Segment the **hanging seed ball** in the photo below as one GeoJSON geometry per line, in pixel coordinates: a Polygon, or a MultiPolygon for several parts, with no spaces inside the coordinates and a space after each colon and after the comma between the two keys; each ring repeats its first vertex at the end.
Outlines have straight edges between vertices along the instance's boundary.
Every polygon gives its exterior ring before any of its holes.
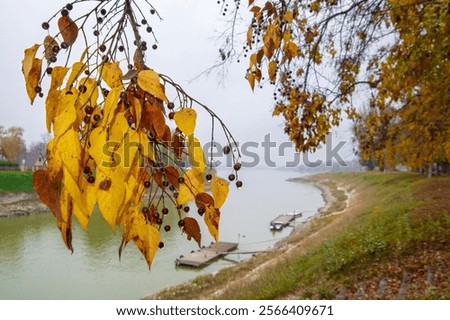
{"type": "Polygon", "coordinates": [[[93,176],[89,176],[87,179],[88,183],[93,184],[95,181],[95,177],[93,176]]]}
{"type": "Polygon", "coordinates": [[[49,57],[51,58],[49,59],[51,63],[56,63],[57,61],[57,57],[55,56],[51,56],[53,57],[49,57]]]}
{"type": "Polygon", "coordinates": [[[61,15],[67,17],[69,15],[69,11],[67,9],[63,9],[62,11],[61,9],[61,15]]]}
{"type": "Polygon", "coordinates": [[[168,116],[170,120],[173,120],[174,118],[175,113],[174,112],[170,112],[168,116]]]}
{"type": "Polygon", "coordinates": [[[163,214],[166,215],[169,213],[169,209],[167,208],[163,208],[162,211],[163,214]]]}
{"type": "Polygon", "coordinates": [[[168,232],[171,230],[171,226],[170,225],[166,225],[165,227],[164,225],[164,229],[167,233],[168,232]]]}
{"type": "Polygon", "coordinates": [[[152,15],[155,14],[156,10],[155,12],[155,9],[151,9],[150,12],[152,15]]]}
{"type": "Polygon", "coordinates": [[[230,174],[228,177],[229,182],[230,181],[234,181],[236,177],[234,174],[230,174]]]}
{"type": "Polygon", "coordinates": [[[156,219],[156,223],[159,225],[162,225],[163,221],[163,219],[159,217],[156,219]]]}
{"type": "Polygon", "coordinates": [[[172,110],[172,108],[173,110],[175,106],[173,102],[169,102],[168,105],[168,109],[172,110]]]}
{"type": "Polygon", "coordinates": [[[236,184],[237,188],[241,188],[243,186],[243,182],[239,180],[235,182],[237,183],[236,184]]]}
{"type": "Polygon", "coordinates": [[[82,93],[86,93],[87,91],[87,87],[83,85],[80,85],[79,87],[79,91],[82,93]]]}
{"type": "Polygon", "coordinates": [[[199,207],[197,211],[200,216],[204,216],[203,215],[205,212],[206,211],[204,207],[199,207]]]}
{"type": "Polygon", "coordinates": [[[46,73],[49,75],[51,75],[53,71],[53,68],[49,67],[46,69],[46,73]]]}
{"type": "Polygon", "coordinates": [[[98,36],[100,35],[100,32],[97,30],[96,29],[93,33],[93,35],[97,37],[98,36]]]}
{"type": "Polygon", "coordinates": [[[91,172],[91,170],[89,166],[85,166],[84,171],[82,171],[86,174],[90,174],[91,172]]]}
{"type": "Polygon", "coordinates": [[[143,207],[142,207],[141,211],[143,212],[141,213],[147,214],[149,212],[149,208],[145,206],[143,207]]]}
{"type": "Polygon", "coordinates": [[[147,181],[144,182],[144,187],[148,189],[151,185],[151,182],[147,180],[147,181]]]}
{"type": "Polygon", "coordinates": [[[159,242],[158,246],[161,250],[164,246],[164,242],[159,242]]]}
{"type": "Polygon", "coordinates": [[[184,177],[180,177],[178,180],[179,183],[184,183],[185,181],[184,177]]]}
{"type": "Polygon", "coordinates": [[[152,27],[148,26],[146,29],[147,32],[150,33],[152,32],[152,27]]]}
{"type": "Polygon", "coordinates": [[[96,116],[95,114],[93,118],[95,122],[101,121],[99,120],[101,119],[100,115],[96,114],[96,116]]]}
{"type": "Polygon", "coordinates": [[[106,15],[107,14],[107,10],[105,9],[101,9],[100,13],[103,15],[106,15]]]}
{"type": "Polygon", "coordinates": [[[73,4],[72,3],[68,3],[66,6],[66,9],[70,11],[71,10],[73,9],[73,4]]]}
{"type": "Polygon", "coordinates": [[[91,116],[87,115],[83,118],[83,120],[86,124],[90,122],[90,117],[91,116]]]}
{"type": "Polygon", "coordinates": [[[41,26],[44,30],[48,30],[50,26],[48,22],[43,22],[41,26]]]}
{"type": "Polygon", "coordinates": [[[147,20],[143,19],[142,18],[141,23],[145,25],[146,23],[147,25],[147,20]]]}
{"type": "Polygon", "coordinates": [[[212,180],[212,174],[207,174],[206,177],[205,177],[208,182],[212,180]]]}
{"type": "Polygon", "coordinates": [[[84,110],[85,110],[85,112],[87,115],[91,115],[93,113],[94,109],[92,106],[86,106],[84,110]]]}
{"type": "Polygon", "coordinates": [[[190,207],[188,206],[186,206],[183,208],[184,212],[188,213],[190,211],[190,207]]]}
{"type": "Polygon", "coordinates": [[[167,181],[163,181],[162,184],[164,187],[168,187],[169,186],[169,182],[167,181]]]}
{"type": "Polygon", "coordinates": [[[185,226],[185,221],[183,220],[179,220],[178,223],[178,225],[180,228],[185,226]]]}
{"type": "Polygon", "coordinates": [[[34,89],[35,92],[37,93],[41,93],[42,92],[42,88],[40,86],[36,86],[34,89]]]}
{"type": "Polygon", "coordinates": [[[66,49],[70,48],[69,47],[68,43],[66,42],[62,42],[61,44],[61,48],[66,49]]]}
{"type": "Polygon", "coordinates": [[[159,47],[155,44],[153,44],[152,47],[153,50],[155,50],[159,47]]]}
{"type": "Polygon", "coordinates": [[[235,171],[239,171],[241,168],[241,164],[239,163],[235,163],[233,167],[235,171]]]}
{"type": "Polygon", "coordinates": [[[231,152],[231,148],[229,146],[225,146],[223,149],[224,154],[226,154],[226,155],[230,153],[231,152]]]}

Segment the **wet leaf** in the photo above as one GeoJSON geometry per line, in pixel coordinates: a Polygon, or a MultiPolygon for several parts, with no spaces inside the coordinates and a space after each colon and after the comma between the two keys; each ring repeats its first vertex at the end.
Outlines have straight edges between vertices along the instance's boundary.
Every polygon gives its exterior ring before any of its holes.
{"type": "Polygon", "coordinates": [[[202,193],[198,193],[195,197],[195,201],[196,205],[199,209],[201,208],[206,210],[206,207],[209,206],[215,207],[215,203],[214,199],[210,194],[203,192],[202,193]]]}
{"type": "Polygon", "coordinates": [[[45,58],[48,60],[54,56],[55,56],[54,48],[57,47],[58,47],[58,43],[56,41],[52,36],[49,35],[48,34],[44,40],[44,50],[45,58]]]}
{"type": "Polygon", "coordinates": [[[177,189],[179,188],[179,183],[178,178],[179,180],[179,174],[178,169],[177,169],[173,166],[166,166],[165,169],[165,176],[167,181],[173,186],[177,189]]]}
{"type": "Polygon", "coordinates": [[[180,159],[182,157],[184,149],[184,138],[180,132],[174,132],[173,136],[172,134],[171,148],[174,153],[175,156],[180,159]]]}
{"type": "Polygon", "coordinates": [[[77,98],[76,94],[67,94],[67,91],[62,91],[60,95],[60,102],[58,108],[56,112],[56,116],[54,120],[54,131],[55,137],[60,137],[70,129],[77,120],[77,111],[75,105],[77,98]]]}
{"type": "Polygon", "coordinates": [[[63,219],[61,221],[57,221],[58,228],[60,229],[61,235],[66,246],[73,254],[72,237],[72,214],[73,208],[72,203],[72,199],[69,193],[63,188],[60,199],[62,216],[63,219]]]}
{"type": "Polygon", "coordinates": [[[204,215],[204,221],[207,226],[209,231],[211,235],[217,243],[219,236],[219,231],[220,213],[219,209],[216,208],[210,205],[206,205],[206,211],[204,215]]]}
{"type": "Polygon", "coordinates": [[[78,27],[74,21],[68,16],[61,16],[58,21],[58,25],[61,35],[63,38],[64,42],[66,42],[69,46],[73,45],[76,40],[78,36],[78,27]]]}
{"type": "Polygon", "coordinates": [[[53,178],[48,170],[38,170],[33,173],[33,179],[32,183],[34,188],[38,194],[39,198],[51,211],[57,220],[58,222],[63,220],[62,216],[60,203],[59,199],[61,191],[62,172],[58,172],[60,173],[53,178]]]}
{"type": "Polygon", "coordinates": [[[102,71],[102,78],[108,86],[112,89],[116,87],[121,87],[122,85],[122,80],[123,74],[118,62],[109,62],[104,64],[102,71]]]}
{"type": "Polygon", "coordinates": [[[163,85],[160,83],[160,79],[159,74],[152,70],[144,70],[139,72],[138,77],[138,86],[148,93],[152,95],[158,99],[163,101],[168,102],[168,100],[165,94],[163,85]]]}
{"type": "Polygon", "coordinates": [[[180,131],[184,133],[187,136],[189,136],[194,133],[194,132],[196,125],[197,114],[195,110],[191,108],[185,108],[176,112],[174,115],[174,120],[176,124],[180,131]]]}
{"type": "Polygon", "coordinates": [[[73,86],[75,81],[81,76],[86,69],[87,67],[87,65],[81,62],[75,62],[72,67],[72,70],[70,74],[69,78],[67,82],[66,87],[67,90],[71,90],[72,86],[73,86]]]}
{"type": "Polygon", "coordinates": [[[114,173],[111,169],[110,175],[106,176],[103,172],[99,172],[96,177],[96,196],[99,209],[103,217],[110,227],[112,230],[116,224],[117,219],[122,209],[123,209],[126,191],[123,181],[120,177],[114,178],[114,173]],[[101,189],[100,185],[103,181],[111,178],[111,183],[109,189],[106,191],[101,189]]]}
{"type": "Polygon", "coordinates": [[[46,122],[48,133],[51,133],[51,128],[52,124],[55,119],[60,102],[61,92],[59,89],[63,84],[64,78],[67,73],[69,69],[65,67],[58,66],[53,68],[51,82],[49,91],[47,96],[45,105],[46,107],[46,122]]]}
{"type": "Polygon", "coordinates": [[[213,178],[211,182],[211,189],[215,203],[215,207],[217,208],[221,208],[224,203],[225,202],[228,195],[229,189],[229,187],[226,181],[216,176],[213,176],[213,178]]]}
{"type": "Polygon", "coordinates": [[[141,252],[145,258],[150,269],[154,257],[157,251],[160,240],[160,235],[158,230],[153,226],[146,222],[145,218],[141,213],[134,209],[130,209],[126,219],[125,224],[123,235],[122,242],[119,249],[119,256],[120,258],[123,249],[128,243],[131,240],[133,240],[135,244],[141,252]]]}
{"type": "Polygon", "coordinates": [[[177,199],[177,205],[183,205],[190,201],[195,199],[195,196],[199,193],[204,192],[204,184],[201,172],[196,168],[192,168],[187,170],[183,177],[184,179],[184,183],[180,184],[179,193],[177,199]]]}
{"type": "Polygon", "coordinates": [[[196,168],[201,172],[202,172],[206,169],[205,158],[202,146],[198,139],[192,135],[191,134],[188,138],[188,153],[190,158],[190,162],[192,166],[196,168]]]}
{"type": "Polygon", "coordinates": [[[185,224],[182,230],[183,233],[186,233],[188,240],[191,240],[192,237],[197,243],[200,248],[201,244],[201,232],[200,227],[196,219],[190,217],[186,217],[182,220],[184,220],[185,224]]]}
{"type": "Polygon", "coordinates": [[[277,70],[277,62],[275,61],[270,61],[269,66],[268,64],[268,69],[269,77],[272,82],[275,82],[276,78],[277,70]]]}

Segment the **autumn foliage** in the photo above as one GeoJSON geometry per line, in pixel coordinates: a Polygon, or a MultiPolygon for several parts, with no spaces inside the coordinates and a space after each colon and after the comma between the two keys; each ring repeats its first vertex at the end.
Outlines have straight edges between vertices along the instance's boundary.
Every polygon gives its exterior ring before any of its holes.
{"type": "MultiPolygon", "coordinates": [[[[41,200],[53,213],[66,246],[72,251],[72,221],[74,215],[82,227],[86,229],[94,209],[98,208],[108,225],[113,229],[118,226],[124,231],[119,253],[131,240],[137,246],[150,266],[156,251],[164,246],[159,233],[170,231],[171,227],[163,222],[168,214],[179,215],[178,226],[187,237],[201,244],[201,233],[198,221],[202,218],[214,240],[219,238],[220,209],[228,196],[229,184],[209,169],[199,140],[195,135],[197,116],[196,106],[209,114],[214,123],[219,123],[230,143],[234,141],[231,134],[214,112],[191,97],[168,77],[146,66],[145,55],[147,44],[140,34],[142,27],[152,36],[152,31],[145,17],[138,23],[137,13],[142,12],[133,1],[124,1],[120,4],[107,1],[95,3],[88,13],[77,18],[71,17],[76,4],[83,1],[77,1],[62,8],[58,17],[42,24],[44,30],[57,29],[56,35],[49,33],[40,44],[36,44],[25,50],[23,64],[26,87],[31,103],[39,96],[45,97],[46,125],[53,138],[47,145],[47,169],[35,172],[33,182],[41,200]],[[134,34],[134,53],[125,30],[128,26],[134,34]],[[75,60],[71,59],[77,44],[83,50],[81,56],[75,60]],[[48,91],[45,96],[43,87],[48,80],[48,91]],[[190,210],[190,202],[195,203],[197,210],[190,210]],[[91,21],[94,26],[94,33],[87,27],[91,21]],[[180,165],[185,159],[191,166],[180,165]]],[[[233,147],[231,151],[234,164],[239,161],[239,151],[233,147]]],[[[151,6],[150,13],[157,16],[156,10],[151,6]]]]}

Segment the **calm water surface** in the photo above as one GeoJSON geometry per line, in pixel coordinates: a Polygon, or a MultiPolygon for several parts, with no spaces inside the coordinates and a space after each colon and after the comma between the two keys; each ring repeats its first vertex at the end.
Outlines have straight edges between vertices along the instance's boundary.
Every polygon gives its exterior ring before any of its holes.
{"type": "MultiPolygon", "coordinates": [[[[171,217],[172,231],[168,233],[163,232],[164,248],[157,253],[151,272],[132,242],[123,252],[121,262],[118,258],[118,250],[121,240],[121,231],[117,230],[115,235],[106,225],[99,214],[93,216],[87,234],[76,225],[73,237],[73,243],[75,251],[73,255],[65,248],[52,214],[25,216],[0,219],[0,299],[136,299],[165,287],[184,282],[199,275],[213,272],[234,262],[225,260],[219,260],[202,269],[175,268],[174,260],[181,255],[197,249],[195,242],[188,242],[176,226],[177,218],[171,217]]],[[[320,191],[311,185],[289,182],[285,180],[299,175],[296,171],[269,169],[245,169],[239,174],[245,186],[239,191],[233,185],[227,202],[222,209],[220,232],[220,240],[225,241],[239,242],[239,251],[254,251],[266,249],[290,233],[291,227],[279,232],[270,232],[269,221],[279,214],[295,211],[304,211],[303,217],[295,222],[300,223],[313,214],[323,203],[320,191]]],[[[228,257],[236,261],[247,259],[249,255],[243,254],[237,255],[233,254],[228,257]]],[[[204,229],[202,244],[209,244],[212,239],[204,229]]]]}

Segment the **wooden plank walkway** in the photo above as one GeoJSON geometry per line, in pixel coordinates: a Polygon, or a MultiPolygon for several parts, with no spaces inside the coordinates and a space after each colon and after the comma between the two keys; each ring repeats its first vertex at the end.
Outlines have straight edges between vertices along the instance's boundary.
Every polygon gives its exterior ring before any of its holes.
{"type": "Polygon", "coordinates": [[[226,255],[237,248],[238,244],[229,242],[217,242],[219,243],[214,243],[207,247],[205,247],[185,257],[181,256],[181,257],[175,260],[176,265],[179,266],[199,267],[203,266],[212,261],[218,258],[226,255]]]}
{"type": "Polygon", "coordinates": [[[288,225],[297,218],[302,216],[302,213],[299,213],[295,214],[284,214],[280,215],[276,218],[270,222],[270,229],[273,230],[280,230],[288,225]]]}

